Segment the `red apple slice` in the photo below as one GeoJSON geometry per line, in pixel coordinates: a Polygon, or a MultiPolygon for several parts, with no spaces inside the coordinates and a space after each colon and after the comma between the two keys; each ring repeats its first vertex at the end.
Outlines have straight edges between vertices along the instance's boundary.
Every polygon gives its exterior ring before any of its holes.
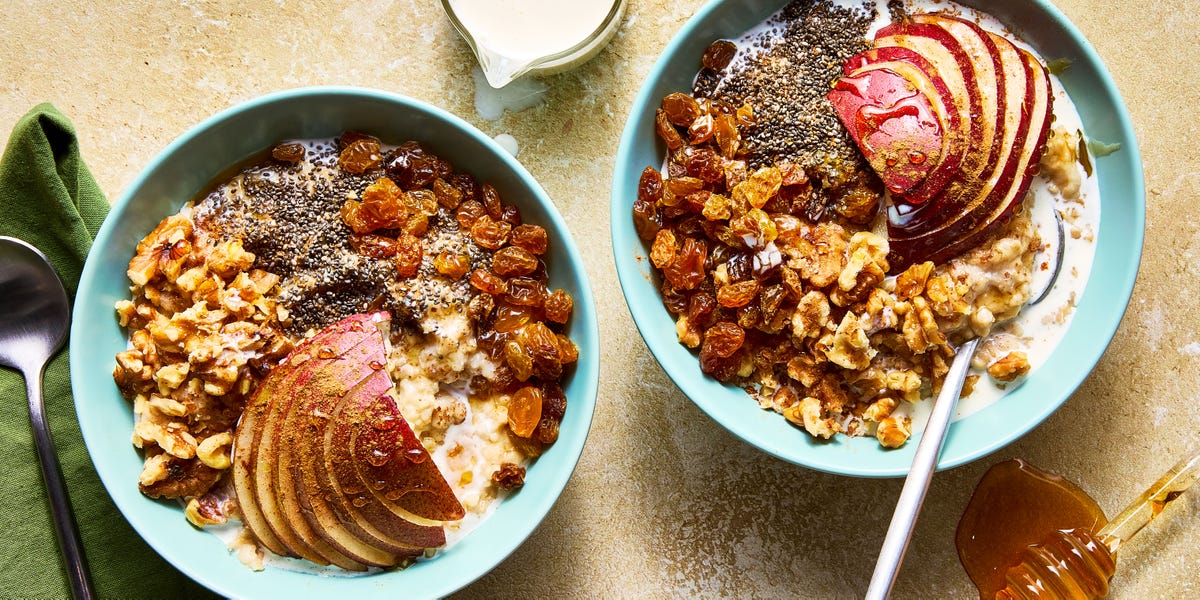
{"type": "MultiPolygon", "coordinates": [[[[886,66],[869,65],[837,80],[827,97],[863,154],[888,189],[897,195],[912,190],[926,179],[931,168],[941,162],[943,138],[940,120],[929,100],[912,82],[886,66]]],[[[912,67],[905,64],[897,64],[897,68],[912,67]]]]}
{"type": "Polygon", "coordinates": [[[321,382],[310,382],[309,387],[292,405],[282,424],[276,483],[283,512],[288,515],[301,515],[314,535],[331,544],[338,552],[362,564],[381,567],[395,566],[403,559],[419,553],[419,549],[386,547],[363,535],[352,519],[344,519],[332,505],[345,501],[327,478],[322,454],[324,434],[331,416],[338,404],[358,397],[377,398],[393,386],[384,366],[387,360],[384,338],[387,328],[386,314],[360,316],[349,323],[351,334],[364,333],[367,339],[324,367],[321,382]],[[360,383],[347,391],[337,382],[361,379],[360,383]]]}
{"type": "Polygon", "coordinates": [[[284,523],[275,504],[273,491],[267,495],[271,510],[264,510],[263,500],[258,491],[260,471],[259,447],[265,425],[270,420],[272,406],[276,398],[289,393],[295,386],[305,364],[316,357],[316,345],[321,341],[315,337],[303,341],[261,381],[249,400],[236,429],[232,452],[232,473],[235,492],[245,525],[259,542],[270,551],[282,556],[304,557],[320,564],[329,564],[326,560],[305,544],[284,523]],[[284,532],[282,537],[275,532],[276,527],[284,532]]]}
{"type": "Polygon", "coordinates": [[[360,571],[369,566],[389,567],[421,554],[425,548],[445,545],[444,529],[439,525],[413,522],[437,518],[444,520],[461,518],[465,512],[386,392],[393,386],[385,368],[387,312],[350,316],[301,343],[257,388],[236,430],[233,462],[235,489],[248,529],[272,552],[360,571]],[[364,483],[358,461],[378,461],[379,454],[402,442],[417,445],[423,465],[418,468],[394,468],[372,473],[371,487],[364,483]],[[390,492],[406,490],[400,503],[417,515],[408,520],[375,498],[368,488],[390,492]],[[362,432],[364,427],[371,429],[384,418],[398,431],[376,435],[362,432]],[[360,458],[352,453],[357,439],[369,454],[360,458]]]}
{"type": "MultiPolygon", "coordinates": [[[[1005,157],[1001,151],[1005,141],[1005,121],[1002,117],[1006,111],[1005,80],[1001,69],[999,52],[988,34],[974,24],[941,15],[913,15],[912,21],[894,25],[881,31],[876,43],[882,39],[907,43],[906,47],[918,52],[938,48],[942,51],[950,51],[959,70],[970,73],[976,87],[970,96],[979,98],[979,111],[975,120],[980,125],[980,138],[973,138],[973,144],[964,157],[960,172],[938,196],[926,204],[913,206],[900,199],[889,209],[889,235],[894,239],[910,238],[938,230],[949,239],[956,231],[943,227],[952,221],[960,233],[971,228],[974,220],[986,213],[981,207],[988,195],[982,191],[989,174],[995,171],[1005,157]]],[[[931,64],[938,65],[936,59],[930,59],[931,64]]]]}
{"type": "MultiPolygon", "coordinates": [[[[876,47],[880,49],[895,47],[907,49],[920,56],[929,64],[926,70],[931,79],[936,77],[942,80],[953,99],[953,106],[959,116],[961,123],[968,125],[967,136],[972,148],[976,148],[982,143],[990,146],[990,137],[985,136],[982,122],[978,118],[982,113],[980,92],[976,82],[975,70],[959,42],[941,28],[923,23],[901,22],[880,29],[875,38],[876,47]]],[[[966,156],[962,168],[975,168],[966,163],[966,156]]],[[[979,161],[979,156],[973,156],[972,160],[979,161]]]]}
{"type": "Polygon", "coordinates": [[[894,197],[900,196],[908,204],[922,204],[940,192],[957,173],[964,155],[971,146],[970,133],[970,122],[961,115],[954,95],[929,62],[922,56],[907,48],[894,46],[870,49],[851,58],[842,66],[846,76],[854,76],[870,66],[887,69],[903,77],[928,99],[936,117],[941,139],[940,158],[927,157],[925,177],[919,183],[906,190],[889,187],[894,197]]]}
{"type": "Polygon", "coordinates": [[[370,490],[379,480],[363,481],[351,452],[352,440],[357,425],[395,427],[406,429],[412,439],[416,439],[411,430],[395,408],[394,401],[387,395],[374,396],[358,395],[340,404],[331,416],[323,439],[324,457],[320,465],[338,493],[334,496],[348,501],[335,503],[333,507],[343,518],[354,523],[364,538],[398,552],[441,546],[445,544],[445,533],[440,524],[419,523],[409,515],[400,515],[383,505],[370,490]],[[382,410],[388,416],[377,415],[382,410]]]}
{"type": "Polygon", "coordinates": [[[262,380],[247,403],[236,429],[231,452],[231,466],[233,483],[244,525],[263,547],[280,556],[300,556],[289,548],[272,532],[260,507],[255,491],[253,475],[256,469],[254,453],[261,431],[264,418],[270,407],[270,399],[284,387],[285,373],[309,357],[305,350],[309,344],[305,340],[262,380]]]}
{"type": "Polygon", "coordinates": [[[359,476],[376,500],[397,514],[433,523],[462,519],[465,514],[463,507],[422,444],[410,428],[392,399],[384,396],[357,415],[349,414],[337,420],[338,425],[344,423],[349,427],[351,460],[358,472],[359,476]]]}
{"type": "Polygon", "coordinates": [[[974,230],[941,250],[940,254],[947,258],[957,255],[983,242],[1010,221],[1017,208],[1025,197],[1038,170],[1038,165],[1044,152],[1052,118],[1053,95],[1048,71],[1033,55],[1021,49],[1017,49],[1031,73],[1032,100],[1028,112],[1029,118],[1027,132],[1012,170],[1013,180],[1006,186],[1004,195],[997,203],[992,215],[974,230]]]}
{"type": "MultiPolygon", "coordinates": [[[[982,240],[984,232],[992,232],[1011,215],[1012,209],[1022,196],[1013,198],[1017,189],[1028,189],[1029,181],[1023,179],[1029,161],[1039,150],[1039,140],[1044,144],[1044,133],[1038,109],[1049,110],[1049,102],[1039,105],[1033,70],[1016,47],[1003,38],[985,32],[1000,58],[1000,79],[1005,96],[998,104],[1007,107],[996,130],[1002,133],[1000,149],[995,162],[966,188],[969,198],[959,213],[951,213],[937,228],[927,228],[917,235],[904,235],[909,232],[889,220],[892,268],[896,273],[914,262],[926,260],[943,261],[966,249],[982,240]],[[1031,120],[1038,117],[1038,127],[1031,129],[1031,120]]],[[[965,23],[947,16],[944,21],[952,23],[965,23]]],[[[1045,70],[1038,64],[1037,71],[1045,70]]]]}
{"type": "Polygon", "coordinates": [[[255,480],[255,494],[268,526],[291,551],[318,564],[332,563],[348,570],[365,570],[365,565],[345,555],[320,536],[298,512],[294,499],[294,483],[287,465],[290,455],[281,461],[281,455],[289,452],[294,442],[294,433],[286,428],[287,418],[296,405],[316,396],[340,396],[360,383],[371,371],[362,359],[366,354],[361,347],[370,345],[372,331],[377,338],[379,333],[372,324],[367,331],[363,322],[369,323],[370,315],[353,315],[319,332],[304,351],[309,355],[287,387],[274,394],[270,407],[263,419],[257,446],[253,451],[256,465],[255,480]]]}
{"type": "MultiPolygon", "coordinates": [[[[381,368],[343,396],[297,412],[307,424],[298,424],[299,434],[297,453],[306,459],[293,461],[291,471],[296,491],[296,500],[300,511],[312,527],[343,553],[364,564],[383,567],[395,566],[405,559],[419,555],[423,548],[444,545],[444,536],[429,538],[433,543],[427,546],[397,546],[372,536],[361,523],[370,521],[352,508],[358,496],[351,496],[334,483],[325,467],[324,440],[332,414],[339,402],[359,402],[361,398],[369,402],[383,394],[393,385],[386,371],[381,368]]],[[[379,351],[379,358],[387,358],[379,351]]]]}

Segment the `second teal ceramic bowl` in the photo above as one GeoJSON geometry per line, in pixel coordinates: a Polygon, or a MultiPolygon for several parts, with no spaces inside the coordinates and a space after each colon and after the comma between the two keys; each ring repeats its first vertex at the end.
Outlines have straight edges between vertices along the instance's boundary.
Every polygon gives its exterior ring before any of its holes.
{"type": "MultiPolygon", "coordinates": [[[[1144,231],[1145,197],[1140,155],[1129,117],[1116,87],[1095,51],[1062,13],[1045,0],[1016,0],[999,4],[976,0],[961,3],[991,12],[1048,59],[1065,58],[1072,64],[1059,78],[1080,112],[1086,132],[1093,139],[1119,143],[1122,149],[1095,162],[1101,193],[1101,220],[1094,266],[1068,333],[1044,365],[1029,376],[1025,383],[996,403],[952,424],[940,458],[939,469],[956,466],[989,454],[1027,433],[1059,407],[1089,374],[1114,334],[1130,298],[1140,259],[1144,231]]],[[[654,133],[655,110],[664,95],[677,91],[689,92],[704,49],[715,39],[735,39],[785,5],[785,0],[714,0],[698,11],[669,44],[646,79],[632,107],[617,154],[611,197],[611,226],[615,261],[621,285],[634,319],[651,352],[680,389],[709,416],[748,443],[782,459],[817,470],[854,476],[891,477],[907,475],[920,433],[898,450],[883,450],[875,439],[838,437],[828,442],[817,442],[776,413],[762,410],[739,387],[725,386],[701,373],[696,355],[677,342],[673,319],[664,307],[649,269],[648,248],[635,234],[631,214],[640,174],[646,166],[660,167],[666,150],[654,133]]]]}
{"type": "Polygon", "coordinates": [[[498,564],[532,533],[561,493],[575,467],[590,427],[597,391],[599,355],[595,308],[580,254],[553,202],[525,169],[490,138],[457,117],[423,102],[379,91],[350,88],[308,88],[272,94],[229,109],[201,123],[168,146],[129,186],[103,224],[83,271],[74,308],[70,365],[76,408],[85,443],[101,479],[122,514],[158,553],[198,582],[229,598],[428,598],[444,596],[472,582],[498,564]],[[179,506],[149,499],[139,492],[137,482],[143,459],[130,442],[133,423],[131,405],[119,393],[112,379],[115,354],[127,348],[127,338],[115,319],[114,303],[129,296],[126,268],[137,244],[163,217],[176,212],[212,180],[249,157],[285,139],[333,137],[346,130],[366,131],[394,144],[415,139],[462,170],[493,184],[505,200],[518,206],[526,221],[546,227],[551,247],[547,260],[553,287],[566,289],[576,301],[568,333],[580,348],[580,360],[565,384],[568,405],[558,441],[528,469],[526,486],[500,503],[492,515],[477,529],[441,555],[403,570],[358,577],[329,577],[271,568],[256,573],[239,563],[216,536],[190,526],[179,506]]]}

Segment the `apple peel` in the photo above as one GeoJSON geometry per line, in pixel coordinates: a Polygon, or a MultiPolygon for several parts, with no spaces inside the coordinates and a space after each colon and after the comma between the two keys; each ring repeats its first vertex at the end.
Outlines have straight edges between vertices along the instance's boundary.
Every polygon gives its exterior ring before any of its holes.
{"type": "MultiPolygon", "coordinates": [[[[390,317],[386,312],[349,316],[299,344],[260,384],[251,397],[235,432],[233,469],[234,487],[246,526],[265,548],[279,555],[298,557],[323,565],[332,563],[349,570],[365,570],[368,566],[391,567],[421,554],[425,548],[445,545],[443,528],[405,520],[379,505],[374,508],[363,502],[365,487],[359,479],[354,480],[362,490],[353,496],[337,483],[330,465],[331,450],[349,448],[349,443],[331,448],[329,441],[338,422],[337,415],[357,415],[380,404],[416,439],[387,392],[394,386],[387,372],[386,328],[390,317]],[[392,535],[378,533],[380,526],[392,535]]],[[[419,472],[388,472],[402,479],[395,481],[380,480],[385,486],[433,488],[432,479],[438,480],[461,518],[464,512],[433,461],[419,472]]],[[[344,461],[355,474],[354,459],[347,450],[344,461]]]]}
{"type": "MultiPolygon", "coordinates": [[[[880,29],[875,38],[876,47],[851,58],[843,66],[844,75],[830,95],[841,120],[892,193],[893,202],[888,211],[889,256],[890,272],[899,273],[914,263],[929,260],[941,263],[981,243],[1008,222],[1027,193],[1045,145],[1051,119],[1052,97],[1047,70],[1033,55],[1004,38],[958,17],[934,13],[918,14],[880,29]],[[894,165],[871,160],[873,150],[863,146],[871,140],[859,134],[860,122],[849,114],[850,103],[833,95],[856,84],[855,77],[888,72],[924,98],[942,128],[940,160],[917,182],[917,171],[897,174],[894,165]],[[896,181],[910,186],[899,190],[896,181]]],[[[887,131],[893,136],[911,135],[909,139],[888,140],[893,148],[918,147],[931,143],[927,132],[895,127],[887,131]]]]}

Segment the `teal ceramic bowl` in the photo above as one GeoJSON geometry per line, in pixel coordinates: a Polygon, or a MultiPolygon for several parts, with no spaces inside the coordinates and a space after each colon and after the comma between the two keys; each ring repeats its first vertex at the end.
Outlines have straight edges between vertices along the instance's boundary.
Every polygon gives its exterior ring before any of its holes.
{"type": "MultiPolygon", "coordinates": [[[[1000,401],[952,424],[940,458],[939,468],[953,467],[989,454],[1022,436],[1052,413],[1074,392],[1096,363],[1113,336],[1128,304],[1140,259],[1144,230],[1145,199],[1141,160],[1130,119],[1114,83],[1092,47],[1060,11],[1044,0],[1017,0],[1001,3],[978,0],[961,2],[991,12],[1047,58],[1068,58],[1072,64],[1059,78],[1080,112],[1086,132],[1092,139],[1121,143],[1121,150],[1095,161],[1101,192],[1101,220],[1094,266],[1066,336],[1045,364],[1000,401]]],[[[671,41],[647,77],[633,105],[617,153],[611,200],[611,228],[617,272],[631,313],[648,347],[677,386],[711,418],[748,443],[787,461],[826,472],[865,477],[898,477],[908,473],[920,433],[898,450],[883,450],[875,439],[838,437],[828,442],[817,442],[773,412],[761,410],[741,389],[721,384],[701,372],[695,354],[677,342],[673,322],[654,286],[647,257],[649,248],[636,236],[630,215],[640,173],[647,166],[661,166],[665,150],[654,132],[654,112],[664,94],[690,90],[703,51],[714,39],[735,39],[786,4],[785,0],[714,0],[700,9],[671,41]]]]}
{"type": "Polygon", "coordinates": [[[71,374],[77,412],[86,445],[102,481],[122,514],[156,551],[189,576],[223,596],[238,598],[361,598],[440,597],[461,588],[492,569],[529,536],[550,509],[568,481],[584,445],[593,414],[598,380],[598,338],[594,303],[579,252],[554,204],[528,172],[493,140],[459,118],[425,103],[385,92],[348,88],[308,88],[278,93],[235,106],[201,123],[168,146],[134,181],[114,205],[85,264],[74,309],[71,337],[71,374]],[[119,393],[112,380],[113,356],[128,344],[115,318],[114,302],[128,297],[128,282],[124,274],[137,242],[165,216],[176,212],[201,189],[232,166],[284,139],[330,137],[349,129],[371,132],[386,141],[417,140],[461,169],[493,184],[505,199],[519,207],[526,221],[543,225],[549,231],[551,246],[548,262],[552,286],[566,289],[576,301],[568,334],[580,347],[580,360],[565,385],[568,407],[557,442],[529,468],[526,486],[502,502],[480,527],[441,555],[403,570],[359,577],[329,577],[271,568],[256,573],[241,565],[216,536],[190,526],[178,504],[147,499],[137,490],[142,458],[130,443],[133,421],[131,406],[119,393]]]}

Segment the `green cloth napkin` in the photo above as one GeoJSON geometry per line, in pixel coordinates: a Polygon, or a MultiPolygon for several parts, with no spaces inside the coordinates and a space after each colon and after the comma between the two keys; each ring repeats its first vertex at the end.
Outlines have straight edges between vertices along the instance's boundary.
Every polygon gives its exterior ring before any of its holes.
{"type": "MultiPolygon", "coordinates": [[[[82,160],[72,123],[49,103],[36,106],[16,124],[0,162],[0,235],[19,238],[37,247],[51,260],[73,300],[85,257],[108,210],[107,201],[82,160]]],[[[84,446],[71,395],[67,352],[64,348],[46,368],[44,390],[47,415],[97,593],[99,598],[212,598],[212,594],[166,563],[142,540],[119,513],[101,483],[84,446]]],[[[0,598],[70,598],[70,588],[56,540],[49,502],[45,493],[33,441],[25,387],[19,372],[0,367],[0,533],[0,598]]]]}

